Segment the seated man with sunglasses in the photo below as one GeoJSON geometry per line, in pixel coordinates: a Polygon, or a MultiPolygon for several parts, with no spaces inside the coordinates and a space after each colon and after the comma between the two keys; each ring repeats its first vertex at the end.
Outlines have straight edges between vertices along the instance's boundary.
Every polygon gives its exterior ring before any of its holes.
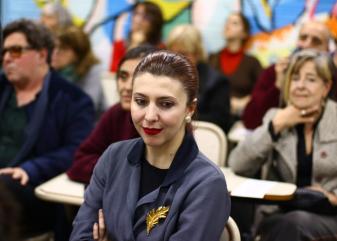
{"type": "Polygon", "coordinates": [[[8,24],[3,31],[3,43],[1,56],[3,72],[0,77],[0,178],[14,195],[21,206],[23,214],[23,233],[38,233],[52,227],[57,219],[55,215],[61,213],[58,206],[38,200],[34,194],[35,186],[67,170],[71,165],[76,148],[92,129],[94,118],[94,111],[93,104],[89,97],[78,88],[50,70],[49,65],[50,55],[54,45],[51,33],[44,27],[32,21],[22,19],[8,24]]]}

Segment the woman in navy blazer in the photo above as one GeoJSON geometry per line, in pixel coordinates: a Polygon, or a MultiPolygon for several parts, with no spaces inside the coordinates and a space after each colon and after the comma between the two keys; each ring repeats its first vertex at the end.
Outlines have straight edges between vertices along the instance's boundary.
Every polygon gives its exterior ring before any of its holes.
{"type": "Polygon", "coordinates": [[[70,240],[131,240],[192,240],[196,241],[200,240],[218,241],[229,215],[230,201],[224,177],[220,169],[199,151],[192,134],[191,118],[196,108],[196,98],[198,91],[198,79],[195,67],[191,62],[181,55],[165,51],[159,51],[149,55],[143,59],[137,67],[134,74],[131,107],[132,120],[141,137],[112,144],[104,153],[96,165],[91,181],[85,193],[85,200],[78,213],[73,223],[74,227],[70,240]]]}

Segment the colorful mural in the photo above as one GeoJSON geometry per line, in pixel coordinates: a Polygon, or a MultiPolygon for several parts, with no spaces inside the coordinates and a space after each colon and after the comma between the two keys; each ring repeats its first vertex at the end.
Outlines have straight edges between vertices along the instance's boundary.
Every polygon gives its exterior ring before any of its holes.
{"type": "MultiPolygon", "coordinates": [[[[161,0],[149,0],[158,4],[161,8],[166,22],[163,35],[163,40],[174,25],[182,23],[191,23],[197,26],[202,33],[207,52],[214,52],[222,48],[225,43],[222,36],[224,23],[228,14],[233,11],[242,11],[248,18],[251,24],[253,37],[249,44],[249,51],[258,57],[265,66],[274,61],[279,57],[288,55],[294,49],[299,28],[302,22],[308,19],[319,19],[327,23],[335,37],[337,37],[337,5],[336,0],[305,0],[299,1],[283,0],[161,0]]],[[[107,67],[109,63],[112,49],[111,45],[112,41],[126,37],[130,27],[130,11],[136,0],[59,0],[63,5],[69,9],[77,25],[82,25],[86,31],[90,33],[95,51],[107,67]]],[[[6,23],[20,17],[27,17],[38,19],[39,15],[39,10],[48,0],[3,0],[1,12],[2,22],[6,23]]]]}

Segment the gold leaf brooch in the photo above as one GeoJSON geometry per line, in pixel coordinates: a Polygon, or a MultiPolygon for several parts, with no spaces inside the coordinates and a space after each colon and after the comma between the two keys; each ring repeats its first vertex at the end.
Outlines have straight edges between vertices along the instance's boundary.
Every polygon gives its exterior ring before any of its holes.
{"type": "Polygon", "coordinates": [[[161,206],[156,209],[158,210],[153,209],[147,214],[146,219],[147,230],[147,234],[148,236],[150,232],[157,223],[158,225],[159,219],[165,219],[169,210],[169,206],[165,207],[166,206],[161,206]]]}

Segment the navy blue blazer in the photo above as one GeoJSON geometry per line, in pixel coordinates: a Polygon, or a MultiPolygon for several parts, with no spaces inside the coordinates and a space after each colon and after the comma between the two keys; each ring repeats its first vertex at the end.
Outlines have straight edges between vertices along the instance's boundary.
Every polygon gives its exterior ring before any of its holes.
{"type": "Polygon", "coordinates": [[[206,157],[200,153],[192,135],[187,134],[173,161],[161,186],[138,200],[141,168],[141,162],[144,151],[144,143],[141,138],[133,139],[112,144],[104,153],[96,166],[90,183],[85,193],[85,199],[73,223],[73,230],[70,241],[93,240],[92,233],[93,223],[97,222],[98,209],[103,209],[107,231],[111,241],[131,241],[138,240],[165,241],[169,240],[218,241],[229,216],[230,208],[230,200],[226,185],[225,179],[220,169],[206,157]],[[160,220],[147,235],[146,228],[146,217],[150,210],[159,208],[161,206],[169,207],[167,217],[160,220]]]}
{"type": "MultiPolygon", "coordinates": [[[[91,99],[81,90],[54,72],[50,72],[46,77],[41,91],[38,96],[34,104],[34,108],[28,108],[28,123],[24,133],[24,142],[20,150],[8,166],[19,166],[25,170],[29,176],[29,182],[33,185],[37,185],[67,170],[70,166],[72,162],[75,150],[81,142],[89,133],[93,127],[94,119],[94,108],[91,99]]],[[[0,75],[0,116],[4,109],[6,102],[14,90],[4,75],[0,75]]]]}

